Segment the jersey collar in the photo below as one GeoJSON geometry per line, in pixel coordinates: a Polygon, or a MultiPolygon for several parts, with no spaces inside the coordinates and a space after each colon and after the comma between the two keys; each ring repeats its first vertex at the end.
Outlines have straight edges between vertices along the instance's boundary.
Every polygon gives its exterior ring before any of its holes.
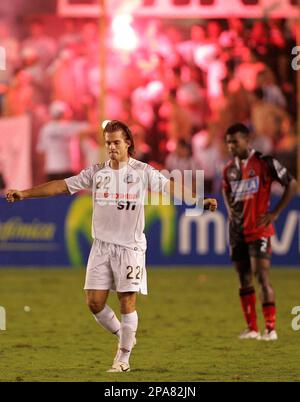
{"type": "MultiPolygon", "coordinates": [[[[126,168],[128,167],[128,164],[129,166],[132,160],[132,159],[133,158],[129,157],[128,161],[126,165],[127,166],[124,166],[120,169],[118,170],[121,171],[126,168]]],[[[110,158],[107,162],[106,160],[105,167],[113,170],[110,166],[111,159],[110,161],[110,158]]]]}
{"type": "Polygon", "coordinates": [[[236,165],[240,170],[241,166],[241,162],[242,162],[242,166],[245,167],[246,167],[249,161],[255,153],[255,149],[251,149],[249,154],[248,158],[241,161],[240,160],[237,156],[235,159],[235,163],[236,165]]]}

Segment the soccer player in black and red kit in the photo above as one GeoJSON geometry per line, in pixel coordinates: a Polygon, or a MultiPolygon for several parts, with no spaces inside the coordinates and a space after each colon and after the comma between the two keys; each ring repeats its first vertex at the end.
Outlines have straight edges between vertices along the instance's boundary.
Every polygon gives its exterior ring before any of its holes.
{"type": "Polygon", "coordinates": [[[240,284],[240,297],[243,311],[248,327],[238,338],[243,339],[277,340],[278,338],[275,327],[276,318],[275,295],[269,277],[269,273],[271,254],[271,237],[274,233],[273,223],[279,216],[297,190],[297,183],[287,170],[273,157],[263,155],[250,147],[250,132],[245,125],[239,123],[230,127],[226,133],[226,141],[228,149],[233,158],[226,166],[223,173],[223,194],[230,221],[230,241],[231,257],[239,276],[240,284]],[[266,327],[264,334],[260,335],[257,324],[256,311],[256,297],[253,282],[254,275],[260,285],[262,306],[266,327]],[[282,197],[274,209],[269,211],[271,187],[273,181],[277,181],[283,186],[284,190],[282,197]]]}

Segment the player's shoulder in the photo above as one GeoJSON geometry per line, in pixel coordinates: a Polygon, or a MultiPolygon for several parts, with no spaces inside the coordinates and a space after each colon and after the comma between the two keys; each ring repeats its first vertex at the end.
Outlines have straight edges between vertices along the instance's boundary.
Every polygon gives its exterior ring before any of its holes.
{"type": "Polygon", "coordinates": [[[255,151],[254,155],[257,159],[262,160],[266,160],[273,159],[273,156],[269,155],[271,154],[267,154],[257,151],[255,151]]]}
{"type": "Polygon", "coordinates": [[[104,169],[105,169],[106,165],[105,161],[104,163],[99,163],[92,165],[88,167],[83,170],[84,173],[89,174],[92,176],[98,172],[104,169]]]}
{"type": "Polygon", "coordinates": [[[286,167],[281,164],[273,155],[259,153],[258,157],[261,164],[263,164],[264,171],[268,171],[271,175],[273,177],[277,177],[281,178],[287,175],[290,179],[292,177],[291,176],[286,167]]]}
{"type": "Polygon", "coordinates": [[[107,163],[105,162],[101,163],[98,163],[90,166],[90,169],[95,170],[97,171],[102,170],[106,167],[107,167],[107,163]]]}
{"type": "Polygon", "coordinates": [[[147,168],[151,168],[151,166],[144,162],[131,158],[130,157],[129,166],[136,170],[144,170],[142,171],[149,169],[147,168]]]}
{"type": "Polygon", "coordinates": [[[97,171],[105,169],[108,165],[108,162],[104,162],[102,163],[98,163],[92,166],[94,166],[94,169],[98,170],[97,171]]]}
{"type": "Polygon", "coordinates": [[[276,160],[271,154],[265,154],[258,151],[256,151],[255,154],[256,159],[260,161],[260,162],[269,165],[267,166],[272,166],[276,160]]]}

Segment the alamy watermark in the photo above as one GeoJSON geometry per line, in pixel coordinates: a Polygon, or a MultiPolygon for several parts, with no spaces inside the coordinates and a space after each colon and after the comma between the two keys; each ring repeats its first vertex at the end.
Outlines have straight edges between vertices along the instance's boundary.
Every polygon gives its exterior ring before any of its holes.
{"type": "Polygon", "coordinates": [[[159,172],[154,169],[136,169],[128,170],[125,175],[122,168],[113,172],[109,169],[103,169],[96,174],[95,179],[95,186],[94,190],[96,203],[101,206],[107,205],[116,206],[120,210],[135,210],[138,205],[150,205],[154,206],[161,205],[187,205],[186,214],[189,216],[198,216],[202,214],[204,209],[204,171],[196,170],[198,171],[184,170],[186,171],[175,170],[171,171],[163,170],[159,172]],[[159,197],[160,193],[164,197],[159,197]]]}
{"type": "Polygon", "coordinates": [[[6,69],[6,50],[5,48],[0,46],[0,71],[5,71],[6,69]]]}
{"type": "Polygon", "coordinates": [[[291,325],[293,330],[296,331],[300,331],[300,306],[296,306],[292,309],[291,314],[294,315],[295,315],[295,317],[292,321],[291,325]]]}
{"type": "Polygon", "coordinates": [[[0,306],[0,331],[5,331],[6,329],[6,311],[4,307],[0,306]]]}
{"type": "Polygon", "coordinates": [[[293,70],[298,71],[300,68],[300,46],[295,46],[292,50],[291,54],[297,56],[292,59],[292,61],[291,65],[293,69],[293,70]]]}

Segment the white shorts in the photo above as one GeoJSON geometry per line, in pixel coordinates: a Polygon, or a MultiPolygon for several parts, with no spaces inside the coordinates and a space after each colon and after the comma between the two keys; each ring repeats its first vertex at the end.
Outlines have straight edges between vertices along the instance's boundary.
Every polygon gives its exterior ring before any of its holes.
{"type": "Polygon", "coordinates": [[[145,263],[145,252],[141,250],[134,250],[113,244],[103,242],[99,240],[94,240],[90,254],[87,267],[85,286],[84,290],[114,290],[121,293],[126,292],[139,292],[147,296],[147,275],[145,263]]]}

